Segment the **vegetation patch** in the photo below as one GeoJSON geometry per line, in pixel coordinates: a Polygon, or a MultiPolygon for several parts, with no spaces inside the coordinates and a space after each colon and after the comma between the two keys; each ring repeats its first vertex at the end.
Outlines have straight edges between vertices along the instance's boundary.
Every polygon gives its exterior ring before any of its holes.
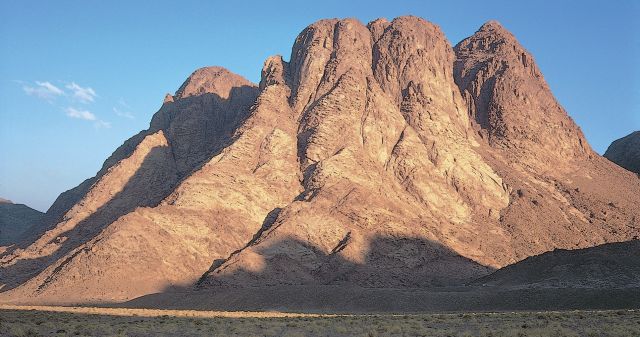
{"type": "Polygon", "coordinates": [[[142,315],[124,308],[119,314],[113,314],[113,309],[106,310],[110,314],[100,313],[98,308],[92,308],[93,313],[8,309],[0,309],[0,336],[214,336],[291,336],[309,336],[328,337],[351,336],[376,337],[388,336],[483,337],[627,337],[640,337],[640,311],[635,310],[601,311],[535,312],[428,314],[395,315],[391,314],[359,315],[309,315],[267,314],[261,316],[254,313],[237,313],[229,314],[201,311],[198,316],[188,311],[177,311],[172,315],[161,314],[162,310],[157,310],[155,315],[142,315]]]}

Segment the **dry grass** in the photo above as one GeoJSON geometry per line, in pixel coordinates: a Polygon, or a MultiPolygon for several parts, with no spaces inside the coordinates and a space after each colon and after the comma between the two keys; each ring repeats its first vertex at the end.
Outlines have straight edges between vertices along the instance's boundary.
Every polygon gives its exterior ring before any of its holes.
{"type": "Polygon", "coordinates": [[[597,337],[640,336],[640,311],[591,311],[545,312],[479,313],[451,314],[372,315],[317,315],[268,312],[222,312],[167,310],[88,308],[47,307],[13,307],[1,306],[0,311],[0,336],[262,336],[362,336],[366,337],[383,336],[425,336],[540,337],[597,337]]]}

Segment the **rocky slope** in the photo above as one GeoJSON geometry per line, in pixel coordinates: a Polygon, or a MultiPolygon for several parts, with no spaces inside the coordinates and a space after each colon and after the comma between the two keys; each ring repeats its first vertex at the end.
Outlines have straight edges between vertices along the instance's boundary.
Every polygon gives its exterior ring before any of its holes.
{"type": "Polygon", "coordinates": [[[630,171],[640,174],[640,131],[636,131],[628,135],[615,141],[609,146],[604,155],[604,157],[624,168],[630,171]]]}
{"type": "Polygon", "coordinates": [[[594,247],[575,250],[556,250],[531,257],[497,271],[490,275],[479,279],[475,283],[487,286],[530,288],[603,288],[607,289],[618,288],[640,288],[640,241],[634,240],[626,242],[606,244],[594,247]]]}
{"type": "Polygon", "coordinates": [[[176,286],[221,287],[345,285],[378,288],[425,287],[462,284],[524,258],[558,248],[580,248],[630,239],[639,234],[640,207],[632,199],[640,193],[640,179],[594,153],[573,121],[556,101],[530,54],[498,23],[490,22],[452,49],[439,27],[417,17],[401,17],[389,22],[382,18],[365,25],[353,19],[322,20],[307,27],[295,40],[289,62],[277,55],[266,60],[258,87],[217,66],[196,71],[153,117],[150,128],[126,141],[106,162],[96,176],[62,195],[46,214],[51,229],[30,244],[5,253],[0,260],[4,299],[29,302],[120,301],[176,286]]]}
{"type": "MultiPolygon", "coordinates": [[[[43,215],[44,214],[23,204],[15,204],[9,200],[0,198],[0,246],[9,246],[21,240],[22,238],[28,230],[34,227],[39,227],[43,215]]],[[[0,252],[7,248],[0,247],[0,252]]]]}

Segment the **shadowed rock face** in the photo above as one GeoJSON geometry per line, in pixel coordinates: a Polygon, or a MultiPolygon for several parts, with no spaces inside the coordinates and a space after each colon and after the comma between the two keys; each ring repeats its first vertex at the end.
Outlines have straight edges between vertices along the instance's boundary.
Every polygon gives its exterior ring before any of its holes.
{"type": "Polygon", "coordinates": [[[177,286],[191,286],[198,280],[199,288],[277,285],[347,285],[369,287],[423,287],[460,284],[527,257],[558,248],[579,248],[629,239],[638,234],[640,210],[631,197],[640,194],[640,180],[592,152],[579,129],[554,98],[529,53],[500,25],[492,21],[452,49],[439,27],[417,17],[400,17],[390,22],[382,18],[365,25],[353,19],[320,21],[309,26],[295,39],[289,63],[278,56],[267,58],[258,87],[217,66],[196,71],[152,118],[151,127],[130,139],[107,160],[99,174],[60,197],[48,212],[51,229],[28,245],[2,255],[0,277],[10,290],[0,296],[23,301],[119,301],[177,286]]]}
{"type": "Polygon", "coordinates": [[[616,140],[609,146],[604,155],[604,157],[610,160],[620,166],[630,171],[640,174],[640,131],[636,131],[620,139],[616,140]]]}

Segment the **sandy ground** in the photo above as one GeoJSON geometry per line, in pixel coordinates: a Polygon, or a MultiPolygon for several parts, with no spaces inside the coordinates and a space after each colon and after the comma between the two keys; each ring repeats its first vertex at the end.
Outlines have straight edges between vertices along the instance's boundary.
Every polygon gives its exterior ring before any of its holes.
{"type": "Polygon", "coordinates": [[[0,304],[0,310],[55,312],[56,313],[88,314],[97,315],[122,316],[157,317],[167,316],[178,317],[187,317],[208,318],[221,317],[236,318],[240,317],[263,318],[271,318],[276,317],[280,318],[289,317],[319,317],[321,316],[328,317],[337,315],[322,314],[292,313],[279,312],[275,311],[269,312],[241,311],[215,311],[193,310],[180,310],[146,309],[117,308],[66,306],[38,306],[6,305],[0,304]]]}

